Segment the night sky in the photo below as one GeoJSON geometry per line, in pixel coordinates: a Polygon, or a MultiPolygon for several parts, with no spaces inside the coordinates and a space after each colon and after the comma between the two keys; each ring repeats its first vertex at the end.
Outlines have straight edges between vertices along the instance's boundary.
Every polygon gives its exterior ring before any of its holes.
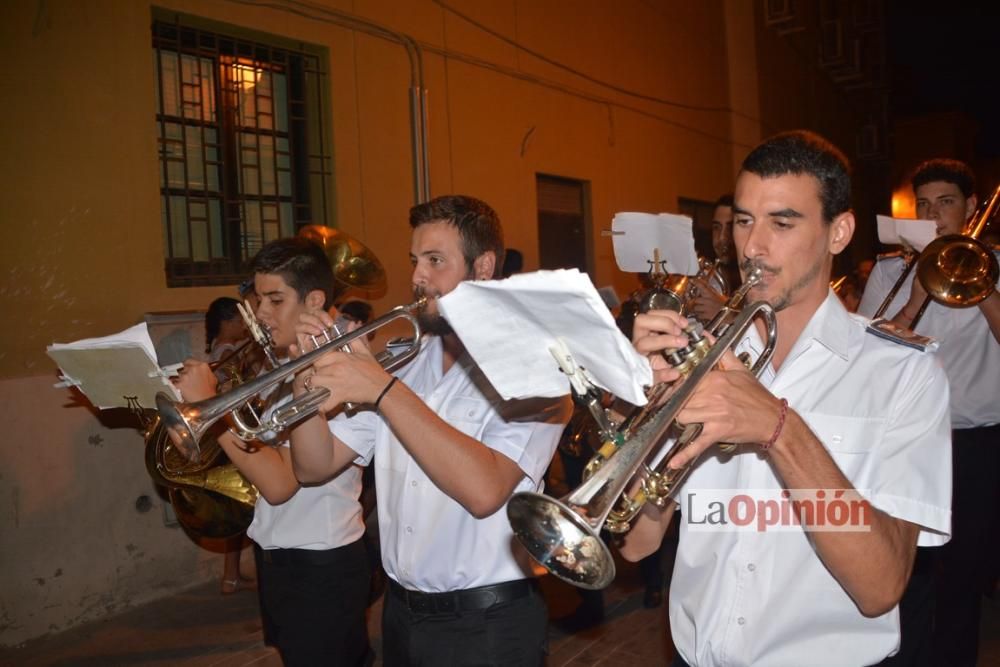
{"type": "Polygon", "coordinates": [[[997,102],[1000,97],[1000,4],[994,0],[981,1],[979,7],[965,0],[946,2],[908,2],[888,0],[886,4],[887,47],[890,66],[891,108],[894,116],[903,117],[938,111],[966,111],[980,122],[980,132],[977,146],[979,157],[1000,157],[1000,109],[997,102]]]}

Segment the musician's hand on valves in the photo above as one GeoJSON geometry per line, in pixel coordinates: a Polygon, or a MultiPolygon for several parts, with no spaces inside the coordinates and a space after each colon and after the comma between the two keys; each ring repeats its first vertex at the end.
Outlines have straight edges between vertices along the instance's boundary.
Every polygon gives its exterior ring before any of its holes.
{"type": "Polygon", "coordinates": [[[661,352],[685,347],[689,342],[684,330],[689,324],[688,319],[673,311],[663,310],[653,310],[636,316],[633,328],[633,345],[638,352],[648,357],[654,372],[654,382],[672,382],[681,376],[662,356],[661,352]]]}
{"type": "Polygon", "coordinates": [[[314,366],[315,374],[310,378],[309,385],[312,389],[323,387],[330,391],[330,398],[321,405],[321,411],[329,412],[344,403],[369,404],[374,403],[382,391],[391,380],[391,376],[383,368],[363,342],[356,340],[351,343],[351,353],[338,351],[322,356],[314,366]]]}
{"type": "Polygon", "coordinates": [[[330,314],[323,310],[301,313],[295,328],[297,342],[289,347],[289,351],[292,357],[296,358],[313,350],[325,342],[327,334],[334,325],[334,319],[330,314]]]}
{"type": "Polygon", "coordinates": [[[731,350],[727,350],[716,369],[706,375],[676,418],[682,424],[702,424],[702,429],[699,435],[668,462],[669,468],[680,468],[717,443],[767,443],[775,433],[782,414],[782,402],[768,391],[735,355],[731,350]]]}
{"type": "Polygon", "coordinates": [[[184,400],[188,402],[194,402],[215,396],[217,392],[218,380],[209,364],[195,359],[188,359],[184,363],[173,383],[180,392],[184,400]]]}

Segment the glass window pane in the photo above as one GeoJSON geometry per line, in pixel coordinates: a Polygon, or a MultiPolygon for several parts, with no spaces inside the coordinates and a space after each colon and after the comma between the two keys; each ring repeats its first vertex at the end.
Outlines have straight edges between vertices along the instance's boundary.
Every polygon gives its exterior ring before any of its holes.
{"type": "Polygon", "coordinates": [[[193,216],[190,222],[191,234],[192,260],[198,262],[207,262],[210,258],[208,236],[208,228],[207,221],[203,219],[194,219],[193,216]]]}
{"type": "Polygon", "coordinates": [[[276,194],[276,178],[274,166],[274,145],[273,138],[262,134],[259,138],[260,182],[261,194],[268,195],[272,195],[276,194]]]}
{"type": "Polygon", "coordinates": [[[212,257],[216,259],[225,258],[226,254],[223,239],[222,204],[220,200],[212,199],[208,204],[211,239],[212,257]]]}
{"type": "Polygon", "coordinates": [[[245,245],[247,249],[248,257],[243,257],[246,259],[256,254],[263,244],[263,232],[259,207],[258,203],[253,201],[244,201],[244,235],[245,245]]]}
{"type": "Polygon", "coordinates": [[[183,161],[172,159],[167,161],[167,177],[168,187],[175,188],[186,189],[186,183],[184,175],[184,166],[183,161]]]}
{"type": "Polygon", "coordinates": [[[260,194],[258,184],[258,170],[254,167],[245,167],[241,169],[241,188],[244,195],[256,196],[260,194]]]}
{"type": "Polygon", "coordinates": [[[291,202],[282,202],[280,206],[280,236],[284,238],[294,236],[295,234],[295,228],[293,216],[293,208],[291,202]]]}
{"type": "Polygon", "coordinates": [[[199,127],[189,126],[185,128],[186,142],[188,187],[191,189],[204,189],[205,185],[205,177],[202,148],[201,131],[199,127]]]}
{"type": "Polygon", "coordinates": [[[167,51],[157,50],[160,68],[160,75],[157,80],[158,88],[162,97],[162,114],[176,116],[180,115],[178,57],[176,53],[167,51]]]}
{"type": "Polygon", "coordinates": [[[287,80],[285,75],[281,73],[275,73],[272,75],[273,85],[273,109],[275,120],[275,129],[279,132],[288,133],[287,100],[287,80]]]}
{"type": "Polygon", "coordinates": [[[215,71],[212,60],[207,58],[200,58],[201,90],[201,94],[203,102],[203,113],[202,120],[206,122],[216,122],[215,83],[215,71]]]}
{"type": "Polygon", "coordinates": [[[277,164],[279,168],[288,169],[291,165],[289,145],[288,139],[284,137],[276,137],[277,159],[277,164]]]}
{"type": "Polygon", "coordinates": [[[165,258],[171,258],[170,236],[169,233],[170,225],[167,212],[168,212],[168,200],[165,196],[161,196],[161,225],[163,248],[163,253],[165,258]]]}
{"type": "Polygon", "coordinates": [[[190,253],[188,236],[186,207],[184,197],[170,197],[169,205],[170,207],[170,225],[172,258],[186,258],[190,257],[190,253]]]}
{"type": "Polygon", "coordinates": [[[240,86],[238,90],[238,124],[242,127],[251,129],[256,127],[256,121],[257,107],[255,95],[255,86],[246,87],[240,86]]]}
{"type": "Polygon", "coordinates": [[[284,170],[278,172],[278,195],[281,197],[292,197],[293,194],[292,187],[291,171],[284,170]]]}

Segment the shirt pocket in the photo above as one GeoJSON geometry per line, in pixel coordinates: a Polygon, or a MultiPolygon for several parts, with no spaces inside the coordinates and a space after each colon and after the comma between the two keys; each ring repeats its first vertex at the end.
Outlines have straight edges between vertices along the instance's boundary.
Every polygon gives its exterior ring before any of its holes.
{"type": "Polygon", "coordinates": [[[829,415],[811,412],[799,413],[825,447],[833,460],[855,488],[862,491],[870,486],[872,481],[871,474],[876,445],[880,440],[885,427],[885,419],[876,417],[856,417],[829,415]]]}
{"type": "Polygon", "coordinates": [[[467,435],[479,439],[480,431],[485,423],[491,407],[489,401],[469,397],[457,396],[448,401],[441,412],[444,420],[467,435]]]}

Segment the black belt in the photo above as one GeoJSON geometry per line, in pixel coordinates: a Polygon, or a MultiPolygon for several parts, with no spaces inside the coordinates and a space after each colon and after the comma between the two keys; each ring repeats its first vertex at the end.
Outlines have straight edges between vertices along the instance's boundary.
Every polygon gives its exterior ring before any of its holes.
{"type": "Polygon", "coordinates": [[[359,540],[353,543],[332,549],[324,550],[296,549],[264,549],[255,544],[255,549],[264,563],[282,566],[294,565],[305,566],[325,566],[343,562],[350,559],[355,558],[364,553],[363,541],[359,540]]]}
{"type": "Polygon", "coordinates": [[[496,604],[504,603],[528,596],[537,589],[536,579],[523,579],[479,587],[439,593],[428,593],[408,590],[389,578],[389,589],[392,595],[403,603],[413,613],[433,613],[480,610],[486,609],[496,604]]]}

